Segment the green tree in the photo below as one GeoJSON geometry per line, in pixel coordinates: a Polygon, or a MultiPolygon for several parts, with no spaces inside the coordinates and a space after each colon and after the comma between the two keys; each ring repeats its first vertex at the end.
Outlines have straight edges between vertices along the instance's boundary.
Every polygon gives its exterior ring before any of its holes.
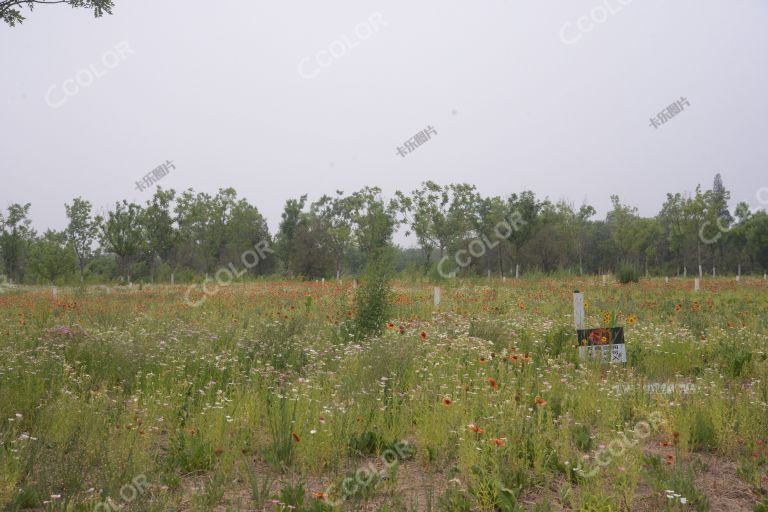
{"type": "Polygon", "coordinates": [[[325,195],[311,205],[310,211],[316,216],[321,224],[321,228],[327,235],[327,241],[334,260],[336,278],[340,278],[343,260],[352,242],[352,211],[349,198],[345,197],[342,191],[337,191],[334,197],[325,195]]]}
{"type": "Polygon", "coordinates": [[[304,207],[308,198],[306,194],[297,199],[290,199],[286,201],[276,237],[276,252],[284,267],[285,271],[291,275],[292,261],[294,254],[293,246],[295,237],[302,219],[304,207]]]}
{"type": "Polygon", "coordinates": [[[68,238],[66,233],[59,233],[49,230],[40,238],[32,242],[29,261],[29,268],[31,272],[53,285],[57,279],[67,276],[77,269],[77,261],[75,252],[72,246],[67,242],[68,238]]]}
{"type": "Polygon", "coordinates": [[[397,218],[398,205],[394,200],[386,204],[381,195],[381,190],[377,187],[365,187],[350,196],[349,200],[354,236],[360,250],[370,257],[376,252],[390,245],[393,233],[398,223],[397,218]]]}
{"type": "Polygon", "coordinates": [[[395,203],[398,212],[403,216],[402,222],[410,225],[406,237],[412,232],[416,237],[417,242],[422,249],[428,269],[432,253],[438,249],[440,259],[444,256],[445,252],[458,244],[465,239],[470,231],[478,228],[478,206],[481,200],[473,185],[465,184],[453,184],[441,186],[431,181],[426,181],[409,196],[397,191],[395,203]]]}
{"type": "Polygon", "coordinates": [[[78,197],[73,200],[71,205],[65,204],[66,213],[68,220],[68,224],[64,234],[69,245],[76,255],[79,272],[80,280],[82,283],[84,279],[84,271],[86,264],[93,254],[93,245],[98,236],[99,230],[98,222],[92,218],[92,206],[90,202],[78,197]]]}
{"type": "Polygon", "coordinates": [[[31,11],[38,5],[66,4],[73,8],[80,8],[89,9],[93,11],[95,17],[101,17],[106,13],[111,15],[114,4],[113,0],[0,0],[0,19],[7,23],[11,27],[21,23],[26,19],[22,12],[21,8],[26,7],[31,11]]]}
{"type": "Polygon", "coordinates": [[[100,226],[101,231],[100,235],[101,243],[107,251],[117,255],[119,262],[119,274],[129,283],[131,279],[131,266],[135,258],[144,249],[144,241],[142,235],[142,219],[143,213],[140,205],[124,201],[115,204],[115,209],[108,212],[108,217],[100,226]]]}
{"type": "Polygon", "coordinates": [[[16,204],[10,205],[5,216],[0,213],[0,252],[5,270],[11,280],[19,282],[23,279],[24,259],[29,244],[36,234],[30,227],[31,221],[28,216],[31,205],[28,203],[24,205],[16,204]]]}
{"type": "Polygon", "coordinates": [[[147,251],[151,281],[154,282],[156,268],[158,259],[166,262],[178,243],[178,232],[175,227],[175,221],[171,207],[175,197],[175,190],[165,191],[158,187],[151,200],[147,201],[146,207],[142,211],[140,220],[147,251]]]}

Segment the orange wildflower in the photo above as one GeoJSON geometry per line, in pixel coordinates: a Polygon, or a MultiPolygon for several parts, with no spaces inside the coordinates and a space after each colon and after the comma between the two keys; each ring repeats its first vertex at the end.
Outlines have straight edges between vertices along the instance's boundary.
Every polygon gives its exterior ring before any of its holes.
{"type": "Polygon", "coordinates": [[[300,441],[301,443],[301,439],[300,437],[296,432],[292,432],[291,434],[295,442],[299,443],[300,441]]]}
{"type": "Polygon", "coordinates": [[[475,433],[479,433],[477,434],[484,433],[485,431],[485,429],[479,427],[475,424],[474,423],[470,423],[468,426],[469,430],[475,433]]]}
{"type": "Polygon", "coordinates": [[[492,377],[489,377],[488,380],[489,385],[490,385],[493,390],[497,390],[498,388],[498,384],[496,380],[492,377]]]}

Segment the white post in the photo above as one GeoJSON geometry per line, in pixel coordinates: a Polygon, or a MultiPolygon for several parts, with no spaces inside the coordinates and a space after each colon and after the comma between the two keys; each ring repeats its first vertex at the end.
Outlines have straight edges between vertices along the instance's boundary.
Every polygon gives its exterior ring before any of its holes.
{"type": "Polygon", "coordinates": [[[712,271],[712,276],[715,277],[716,275],[716,268],[717,267],[713,266],[712,271]]]}
{"type": "Polygon", "coordinates": [[[516,264],[515,271],[515,279],[519,279],[519,264],[516,264]]]}
{"type": "Polygon", "coordinates": [[[702,278],[703,276],[703,272],[702,265],[699,264],[698,266],[699,272],[699,278],[702,278]]]}
{"type": "Polygon", "coordinates": [[[438,287],[434,287],[434,304],[435,306],[439,306],[441,301],[441,289],[438,287]]]}
{"type": "Polygon", "coordinates": [[[584,295],[577,290],[573,294],[573,308],[574,324],[577,329],[583,329],[584,327],[585,316],[584,305],[584,295]]]}
{"type": "Polygon", "coordinates": [[[668,284],[669,282],[669,277],[665,277],[665,283],[668,284]]]}
{"type": "Polygon", "coordinates": [[[321,278],[321,284],[323,284],[324,286],[325,279],[323,278],[325,277],[321,278]]]}
{"type": "Polygon", "coordinates": [[[175,277],[173,272],[172,271],[171,278],[171,285],[174,285],[175,283],[175,277]]]}
{"type": "Polygon", "coordinates": [[[54,284],[54,286],[52,286],[52,294],[54,298],[57,297],[57,288],[54,284]]]}
{"type": "Polygon", "coordinates": [[[687,267],[684,267],[683,277],[685,277],[683,278],[687,277],[687,267]]]}
{"type": "Polygon", "coordinates": [[[602,276],[602,285],[605,286],[607,282],[607,276],[608,275],[604,274],[602,276]]]}
{"type": "Polygon", "coordinates": [[[694,289],[695,291],[699,291],[700,289],[700,280],[699,278],[695,278],[694,283],[694,289]]]}
{"type": "Polygon", "coordinates": [[[353,279],[353,284],[352,282],[353,288],[354,289],[356,289],[358,285],[357,280],[355,279],[353,279]]]}

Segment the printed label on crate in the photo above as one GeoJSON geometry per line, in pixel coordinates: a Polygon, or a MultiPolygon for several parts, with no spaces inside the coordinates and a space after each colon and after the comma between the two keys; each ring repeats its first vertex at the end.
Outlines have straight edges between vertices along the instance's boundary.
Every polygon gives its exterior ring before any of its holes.
{"type": "Polygon", "coordinates": [[[579,356],[586,358],[598,359],[614,363],[624,363],[627,361],[623,327],[612,327],[610,328],[580,329],[577,332],[579,343],[579,356]]]}

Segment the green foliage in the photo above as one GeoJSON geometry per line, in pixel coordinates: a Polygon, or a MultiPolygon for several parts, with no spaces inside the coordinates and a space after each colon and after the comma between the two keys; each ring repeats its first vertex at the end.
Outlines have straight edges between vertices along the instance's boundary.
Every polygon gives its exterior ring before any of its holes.
{"type": "Polygon", "coordinates": [[[461,490],[454,487],[450,487],[438,498],[438,510],[442,512],[470,512],[472,509],[472,504],[470,498],[461,490]]]}
{"type": "MultiPolygon", "coordinates": [[[[694,486],[695,474],[693,466],[683,466],[678,460],[672,465],[666,465],[658,455],[645,454],[643,458],[646,476],[652,488],[658,493],[665,493],[670,490],[685,498],[690,506],[701,512],[709,511],[708,499],[694,486]]],[[[658,499],[668,500],[665,496],[658,499]]],[[[664,505],[669,506],[665,501],[664,505]]]]}
{"type": "Polygon", "coordinates": [[[392,291],[390,283],[391,275],[391,262],[388,256],[383,251],[372,255],[362,278],[362,282],[356,291],[354,299],[354,316],[351,327],[353,333],[356,339],[362,339],[381,334],[391,316],[392,310],[392,291]]]}
{"type": "Polygon", "coordinates": [[[617,280],[622,284],[636,283],[639,282],[640,274],[636,267],[629,265],[624,264],[620,266],[617,270],[617,280]]]}
{"type": "Polygon", "coordinates": [[[42,238],[33,242],[31,247],[32,249],[29,264],[29,269],[34,275],[38,276],[48,283],[55,284],[58,279],[66,276],[74,272],[76,265],[75,254],[71,247],[67,245],[63,234],[47,231],[42,238]]]}
{"type": "Polygon", "coordinates": [[[290,465],[293,459],[294,447],[297,442],[293,428],[296,415],[296,402],[288,399],[285,395],[284,389],[277,398],[270,394],[267,401],[267,411],[269,428],[271,435],[271,444],[268,448],[266,454],[266,459],[270,462],[280,467],[286,467],[290,465]]]}
{"type": "MultiPolygon", "coordinates": [[[[13,27],[17,24],[21,24],[26,18],[19,7],[26,6],[31,10],[35,4],[43,4],[52,2],[30,2],[27,0],[0,0],[0,20],[6,22],[9,26],[13,27]]],[[[74,8],[84,8],[92,11],[95,17],[102,17],[104,13],[111,14],[114,6],[113,0],[62,0],[62,2],[53,2],[56,3],[64,3],[74,8]]]]}

